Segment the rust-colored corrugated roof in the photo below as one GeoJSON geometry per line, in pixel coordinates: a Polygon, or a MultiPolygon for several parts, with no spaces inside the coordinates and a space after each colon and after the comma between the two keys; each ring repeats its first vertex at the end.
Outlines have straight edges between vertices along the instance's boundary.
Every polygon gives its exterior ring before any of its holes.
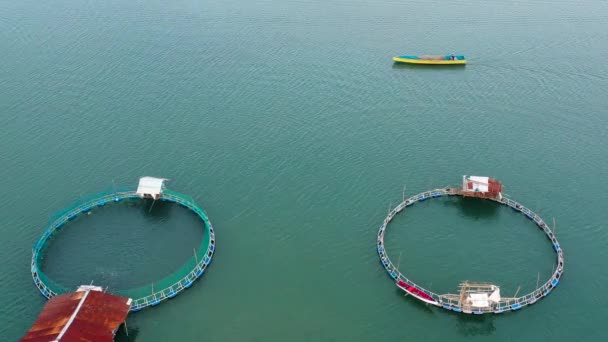
{"type": "Polygon", "coordinates": [[[126,317],[130,309],[130,299],[97,291],[83,291],[63,295],[51,298],[44,307],[35,323],[21,340],[23,342],[62,341],[66,342],[77,341],[98,342],[113,341],[114,333],[126,317]]]}
{"type": "Polygon", "coordinates": [[[489,192],[495,194],[501,193],[502,191],[502,184],[500,181],[493,179],[490,178],[488,184],[489,182],[489,192]]]}

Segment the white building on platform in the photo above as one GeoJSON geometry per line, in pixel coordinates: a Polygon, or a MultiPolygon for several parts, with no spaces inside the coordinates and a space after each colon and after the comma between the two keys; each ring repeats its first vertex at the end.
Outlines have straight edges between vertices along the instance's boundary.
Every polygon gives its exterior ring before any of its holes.
{"type": "Polygon", "coordinates": [[[137,189],[136,194],[142,198],[151,198],[156,200],[160,198],[165,188],[164,182],[168,179],[161,178],[149,177],[143,177],[139,179],[139,184],[137,189]]]}

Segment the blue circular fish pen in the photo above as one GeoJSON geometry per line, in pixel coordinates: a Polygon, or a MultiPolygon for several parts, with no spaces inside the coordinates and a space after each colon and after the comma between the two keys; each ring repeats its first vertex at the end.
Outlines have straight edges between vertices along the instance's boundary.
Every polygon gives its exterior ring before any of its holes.
{"type": "MultiPolygon", "coordinates": [[[[215,248],[215,237],[214,230],[205,212],[188,196],[165,188],[157,199],[163,201],[175,203],[184,207],[195,213],[203,221],[205,232],[202,243],[191,258],[175,272],[161,280],[139,288],[117,291],[113,294],[132,298],[131,309],[132,313],[149,306],[155,306],[163,301],[174,297],[184,290],[192,286],[193,282],[202,276],[211,263],[215,248]]],[[[43,296],[48,299],[61,294],[73,292],[73,290],[67,289],[48,278],[42,270],[41,264],[45,248],[52,237],[64,228],[67,223],[81,214],[85,214],[94,209],[112,203],[116,203],[126,200],[141,200],[142,196],[132,189],[122,189],[90,196],[74,204],[51,217],[42,235],[36,242],[32,251],[31,268],[31,273],[35,284],[43,296]]]]}
{"type": "Polygon", "coordinates": [[[509,207],[535,223],[551,242],[557,258],[557,266],[549,279],[533,291],[520,297],[505,298],[500,296],[500,290],[496,285],[488,284],[470,284],[466,282],[461,285],[461,294],[437,294],[422,287],[403,275],[391,261],[384,248],[384,236],[389,224],[395,216],[416,203],[444,196],[471,196],[459,188],[452,188],[448,187],[428,191],[417,194],[406,199],[391,211],[380,226],[377,236],[377,250],[382,265],[399,288],[420,301],[451,311],[469,314],[482,314],[491,313],[498,314],[510,311],[515,311],[532,304],[545,297],[558,285],[563,274],[564,262],[563,252],[553,232],[541,217],[528,208],[513,200],[502,196],[492,197],[482,197],[482,199],[490,200],[509,207]]]}

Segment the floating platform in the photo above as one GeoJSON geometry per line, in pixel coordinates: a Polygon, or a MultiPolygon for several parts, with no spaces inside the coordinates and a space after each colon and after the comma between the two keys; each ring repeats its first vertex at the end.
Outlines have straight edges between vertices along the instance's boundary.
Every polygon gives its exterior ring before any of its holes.
{"type": "Polygon", "coordinates": [[[472,314],[500,313],[518,310],[528,305],[532,305],[549,294],[559,283],[564,271],[564,256],[563,251],[555,235],[541,217],[528,208],[517,202],[502,195],[502,183],[487,177],[464,176],[462,187],[450,187],[434,189],[417,194],[406,199],[396,207],[390,211],[380,227],[377,236],[377,250],[381,263],[398,288],[420,301],[451,311],[472,314]],[[512,297],[508,298],[500,296],[500,290],[498,286],[487,283],[476,283],[464,282],[460,284],[460,294],[437,294],[420,286],[401,273],[391,261],[384,247],[384,237],[389,224],[396,215],[417,202],[443,197],[444,196],[452,196],[475,197],[485,200],[489,200],[509,207],[533,221],[544,233],[552,243],[553,250],[556,254],[557,266],[549,279],[534,291],[519,297],[512,297]]]}

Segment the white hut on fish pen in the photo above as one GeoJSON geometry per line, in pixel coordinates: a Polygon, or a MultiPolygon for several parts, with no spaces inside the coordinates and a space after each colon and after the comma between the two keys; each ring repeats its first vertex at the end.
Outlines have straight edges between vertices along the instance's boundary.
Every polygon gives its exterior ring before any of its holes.
{"type": "Polygon", "coordinates": [[[502,183],[499,181],[488,177],[476,176],[463,176],[461,193],[464,196],[486,198],[493,198],[502,199],[502,183]]]}
{"type": "Polygon", "coordinates": [[[485,283],[476,283],[464,282],[460,284],[460,298],[459,303],[462,308],[467,311],[482,310],[488,310],[501,301],[500,288],[496,285],[485,283]]]}
{"type": "Polygon", "coordinates": [[[137,189],[136,194],[142,198],[150,198],[156,200],[160,199],[165,188],[164,182],[168,179],[161,178],[149,177],[143,177],[139,179],[139,184],[137,189]]]}

